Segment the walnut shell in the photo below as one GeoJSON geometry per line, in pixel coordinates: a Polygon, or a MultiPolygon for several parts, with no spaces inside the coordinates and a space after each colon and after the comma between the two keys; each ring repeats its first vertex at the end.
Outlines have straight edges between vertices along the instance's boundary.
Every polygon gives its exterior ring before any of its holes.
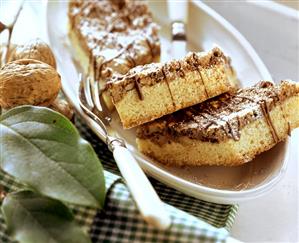
{"type": "Polygon", "coordinates": [[[49,106],[55,99],[61,88],[61,83],[60,76],[52,66],[37,60],[29,59],[21,59],[5,64],[0,70],[0,105],[4,108],[11,108],[19,105],[23,105],[27,104],[30,105],[49,106]]]}
{"type": "Polygon", "coordinates": [[[41,61],[48,64],[56,69],[56,61],[53,53],[49,46],[43,41],[42,40],[37,38],[30,41],[25,44],[16,46],[11,56],[11,61],[22,59],[33,59],[41,61]]]}

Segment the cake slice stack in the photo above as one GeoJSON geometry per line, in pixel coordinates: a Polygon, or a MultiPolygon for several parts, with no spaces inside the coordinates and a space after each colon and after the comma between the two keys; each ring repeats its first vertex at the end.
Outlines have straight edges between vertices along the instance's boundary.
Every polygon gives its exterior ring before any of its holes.
{"type": "Polygon", "coordinates": [[[186,165],[215,165],[236,166],[250,161],[257,155],[268,150],[281,141],[285,140],[292,130],[299,126],[299,84],[291,81],[283,81],[278,86],[269,81],[262,81],[250,88],[238,89],[237,79],[229,59],[219,48],[215,47],[211,51],[199,53],[189,53],[185,58],[163,64],[155,63],[135,67],[124,75],[115,76],[108,82],[107,87],[125,129],[140,125],[137,129],[137,145],[141,152],[165,164],[186,165]]]}
{"type": "Polygon", "coordinates": [[[231,166],[243,164],[251,160],[257,155],[271,148],[279,142],[285,140],[292,130],[299,126],[299,84],[291,81],[282,81],[280,85],[275,85],[271,82],[267,81],[262,81],[253,87],[242,89],[230,94],[226,93],[197,105],[176,112],[149,123],[140,126],[137,131],[137,143],[140,151],[145,154],[165,164],[186,165],[222,165],[231,166]]]}

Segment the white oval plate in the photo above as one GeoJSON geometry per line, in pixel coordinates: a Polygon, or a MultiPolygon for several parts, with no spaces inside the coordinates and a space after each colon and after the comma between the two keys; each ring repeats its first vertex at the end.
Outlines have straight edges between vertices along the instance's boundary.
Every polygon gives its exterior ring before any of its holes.
{"type": "MultiPolygon", "coordinates": [[[[269,151],[262,154],[253,161],[244,165],[232,168],[215,166],[187,167],[181,168],[164,166],[139,153],[135,141],[135,129],[123,130],[119,122],[117,114],[113,114],[114,120],[112,125],[119,135],[125,139],[128,147],[137,159],[144,170],[150,175],[168,185],[189,195],[205,200],[218,203],[237,203],[258,197],[271,189],[281,178],[286,169],[288,150],[288,142],[281,143],[269,151]]],[[[192,1],[189,5],[188,37],[190,50],[208,50],[215,44],[219,45],[232,59],[232,63],[243,86],[250,86],[262,79],[271,81],[271,76],[262,61],[252,47],[238,31],[219,15],[200,1],[192,1]]],[[[57,58],[58,70],[62,78],[63,91],[76,110],[83,118],[91,129],[104,141],[102,132],[95,122],[85,115],[79,107],[77,95],[78,85],[78,73],[71,55],[72,49],[67,36],[67,9],[68,3],[64,1],[49,1],[47,9],[47,24],[50,43],[57,58]]],[[[150,7],[157,22],[161,25],[162,61],[169,59],[170,42],[167,38],[169,22],[167,18],[165,1],[151,1],[150,7]]]]}

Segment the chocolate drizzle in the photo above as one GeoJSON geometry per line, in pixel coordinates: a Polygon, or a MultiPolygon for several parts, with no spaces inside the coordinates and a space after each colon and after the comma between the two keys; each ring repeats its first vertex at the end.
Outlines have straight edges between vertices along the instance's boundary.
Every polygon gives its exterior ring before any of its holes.
{"type": "Polygon", "coordinates": [[[95,58],[92,56],[91,58],[92,62],[91,60],[92,64],[92,70],[89,71],[92,72],[93,72],[93,77],[95,81],[96,81],[100,80],[98,79],[99,77],[99,73],[98,75],[99,69],[97,67],[97,63],[95,58]]]}
{"type": "Polygon", "coordinates": [[[150,53],[153,59],[155,56],[156,55],[154,55],[152,46],[148,38],[145,36],[145,40],[148,47],[150,51],[150,53]]]}
{"type": "Polygon", "coordinates": [[[134,80],[134,84],[136,85],[134,85],[136,90],[138,94],[139,99],[142,100],[144,99],[144,97],[140,86],[139,79],[135,78],[134,80]]]}
{"type": "Polygon", "coordinates": [[[177,62],[178,66],[176,70],[176,71],[181,78],[184,78],[185,76],[184,70],[183,70],[181,62],[177,62]]]}
{"type": "Polygon", "coordinates": [[[197,55],[194,53],[193,53],[192,57],[196,64],[195,67],[197,72],[199,73],[201,82],[204,88],[204,90],[207,98],[208,97],[209,97],[206,87],[204,80],[200,71],[199,67],[198,63],[199,64],[197,55]]]}
{"type": "MultiPolygon", "coordinates": [[[[137,64],[133,57],[132,56],[134,55],[131,55],[131,51],[129,51],[127,55],[126,54],[126,59],[131,63],[131,67],[135,67],[137,64]]],[[[130,48],[132,49],[128,49],[131,50],[134,48],[130,48]]]]}
{"type": "Polygon", "coordinates": [[[176,107],[173,96],[172,92],[170,88],[168,80],[164,70],[165,69],[165,65],[163,65],[161,70],[166,84],[171,98],[174,109],[176,109],[176,107]]]}
{"type": "Polygon", "coordinates": [[[289,121],[288,124],[288,131],[287,131],[289,136],[291,136],[291,126],[289,121]]]}
{"type": "MultiPolygon", "coordinates": [[[[281,139],[278,134],[269,114],[273,108],[281,105],[284,100],[294,95],[298,95],[299,92],[294,84],[284,81],[280,86],[276,86],[271,82],[264,81],[251,88],[241,89],[233,94],[226,93],[214,98],[208,100],[202,103],[176,112],[141,126],[137,132],[137,137],[154,139],[156,141],[162,135],[167,138],[169,135],[173,140],[180,136],[186,136],[192,139],[202,140],[200,141],[218,142],[230,138],[236,141],[240,139],[243,127],[252,122],[259,119],[264,119],[273,137],[274,143],[278,143],[281,139]]],[[[282,119],[286,119],[283,110],[281,114],[282,119]]],[[[288,122],[288,133],[291,129],[290,125],[288,122]]]]}
{"type": "Polygon", "coordinates": [[[261,100],[259,103],[260,106],[263,113],[265,119],[268,125],[273,138],[274,142],[277,143],[279,142],[279,138],[278,136],[275,128],[270,117],[269,112],[266,101],[265,100],[261,100]]]}

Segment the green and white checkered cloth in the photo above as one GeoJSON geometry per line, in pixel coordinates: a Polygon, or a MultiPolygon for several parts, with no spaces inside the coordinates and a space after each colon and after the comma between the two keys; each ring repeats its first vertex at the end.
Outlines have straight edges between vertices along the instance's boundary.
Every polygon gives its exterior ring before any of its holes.
{"type": "MultiPolygon", "coordinates": [[[[172,218],[172,225],[170,229],[166,231],[160,231],[147,225],[140,216],[130,195],[128,190],[120,176],[112,155],[105,144],[96,137],[91,130],[77,121],[76,125],[83,137],[91,143],[100,158],[105,170],[105,175],[107,191],[107,195],[105,205],[102,211],[84,207],[72,206],[76,219],[83,228],[88,231],[93,242],[224,242],[233,223],[237,210],[237,205],[224,205],[211,203],[207,202],[187,196],[176,190],[166,186],[158,181],[151,179],[153,185],[162,200],[166,203],[166,207],[172,218]]],[[[0,172],[0,183],[3,190],[7,192],[17,190],[23,186],[17,182],[13,178],[1,171],[0,172]]],[[[6,234],[6,225],[0,213],[0,242],[6,243],[15,242],[6,234]]]]}

